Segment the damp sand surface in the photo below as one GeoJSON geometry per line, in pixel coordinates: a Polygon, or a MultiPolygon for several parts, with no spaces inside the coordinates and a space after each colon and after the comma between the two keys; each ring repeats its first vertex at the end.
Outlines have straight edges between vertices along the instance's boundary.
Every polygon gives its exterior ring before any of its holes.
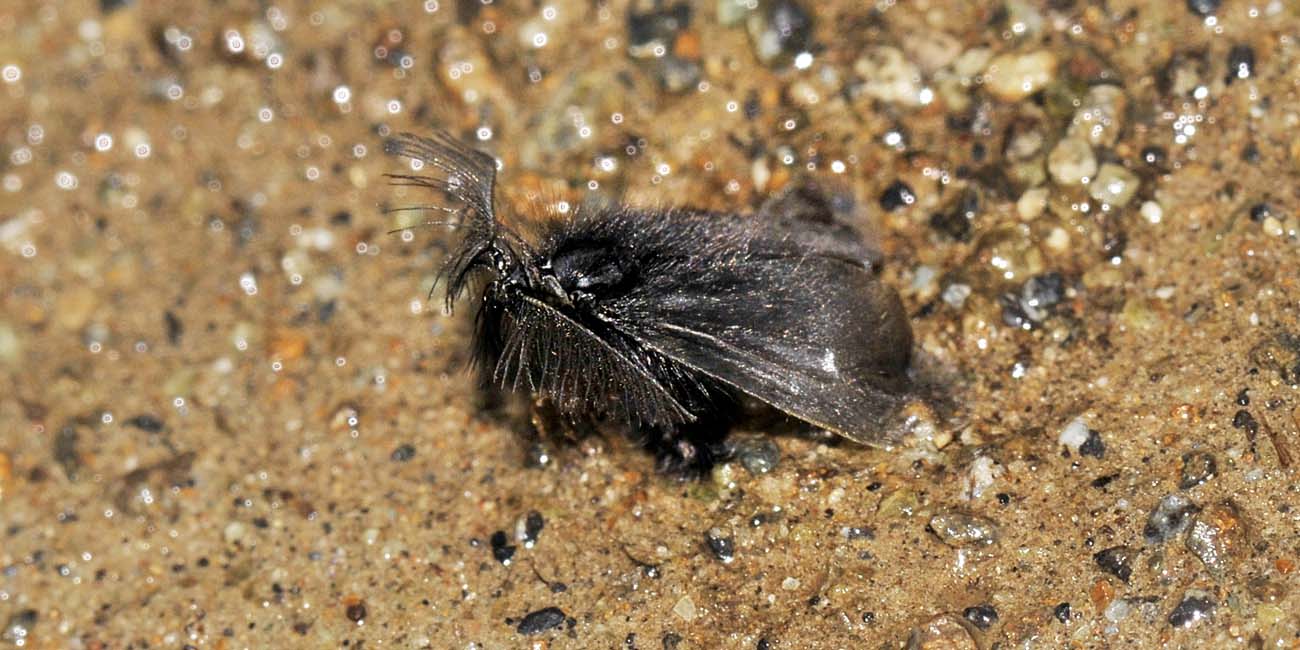
{"type": "Polygon", "coordinates": [[[0,647],[49,648],[889,648],[1295,648],[1300,612],[1300,285],[1297,8],[1279,0],[1065,2],[576,2],[214,3],[14,0],[0,8],[0,647]],[[916,423],[912,442],[889,452],[753,424],[738,432],[737,456],[695,483],[656,476],[650,456],[616,434],[531,447],[526,408],[476,392],[467,374],[469,314],[446,315],[426,294],[450,237],[435,227],[388,233],[437,214],[385,214],[383,209],[437,199],[384,181],[403,164],[381,154],[384,133],[439,127],[473,139],[501,160],[501,211],[519,220],[554,218],[589,197],[746,212],[801,177],[817,178],[883,254],[883,279],[902,293],[923,359],[950,377],[954,417],[916,423]]]}

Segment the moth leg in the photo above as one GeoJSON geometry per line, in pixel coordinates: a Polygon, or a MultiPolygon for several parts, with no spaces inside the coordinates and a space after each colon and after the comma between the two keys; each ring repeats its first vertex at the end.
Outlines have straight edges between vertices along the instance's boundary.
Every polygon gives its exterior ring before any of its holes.
{"type": "Polygon", "coordinates": [[[550,400],[539,397],[530,403],[528,432],[525,436],[526,449],[525,464],[530,467],[544,467],[550,464],[554,457],[552,445],[556,432],[563,428],[563,419],[559,411],[550,400]]]}
{"type": "Polygon", "coordinates": [[[725,441],[730,424],[717,419],[706,422],[696,422],[673,429],[660,429],[650,432],[646,439],[646,447],[656,455],[656,472],[684,481],[701,478],[709,472],[716,463],[727,460],[731,452],[725,441]]]}

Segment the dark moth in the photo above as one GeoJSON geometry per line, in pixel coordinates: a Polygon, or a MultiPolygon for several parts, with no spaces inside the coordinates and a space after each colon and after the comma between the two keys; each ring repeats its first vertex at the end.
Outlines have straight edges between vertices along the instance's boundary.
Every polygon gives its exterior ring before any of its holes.
{"type": "Polygon", "coordinates": [[[496,160],[441,132],[429,138],[403,134],[386,141],[386,152],[419,161],[435,175],[393,175],[394,182],[436,189],[459,201],[459,242],[442,266],[438,281],[446,283],[447,307],[469,288],[478,298],[474,342],[475,362],[485,380],[508,389],[529,391],[575,424],[601,418],[622,421],[658,454],[661,471],[703,468],[726,447],[720,444],[746,395],[805,422],[864,444],[887,447],[896,441],[897,430],[886,423],[908,396],[912,336],[898,296],[874,276],[869,251],[852,229],[835,220],[822,197],[810,191],[790,192],[750,217],[681,209],[651,210],[620,206],[583,210],[548,225],[529,242],[498,220],[494,198],[496,160]]]}

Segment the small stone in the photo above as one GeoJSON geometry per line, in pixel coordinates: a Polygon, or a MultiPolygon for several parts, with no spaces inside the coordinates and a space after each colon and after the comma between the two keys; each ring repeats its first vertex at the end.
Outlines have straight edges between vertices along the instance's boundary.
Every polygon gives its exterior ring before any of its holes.
{"type": "Polygon", "coordinates": [[[1215,605],[1208,595],[1197,592],[1195,596],[1190,590],[1185,597],[1171,612],[1168,617],[1169,624],[1176,628],[1189,628],[1199,621],[1209,617],[1213,612],[1215,605]]]}
{"type": "Polygon", "coordinates": [[[1113,623],[1117,623],[1128,617],[1132,610],[1132,604],[1127,598],[1117,598],[1109,603],[1103,612],[1103,616],[1109,621],[1113,623]]]}
{"type": "Polygon", "coordinates": [[[1068,137],[1058,142],[1048,156],[1048,172],[1057,184],[1065,186],[1082,184],[1096,175],[1098,168],[1096,159],[1091,147],[1086,141],[1079,138],[1068,137]]]}
{"type": "Polygon", "coordinates": [[[0,321],[0,363],[11,364],[15,364],[20,360],[23,346],[17,329],[5,322],[0,321]]]}
{"type": "Polygon", "coordinates": [[[223,538],[227,544],[235,544],[240,542],[244,536],[247,530],[245,525],[238,521],[232,521],[226,525],[223,531],[223,538]]]}
{"type": "Polygon", "coordinates": [[[1049,190],[1045,187],[1036,187],[1025,191],[1017,201],[1016,205],[1017,213],[1021,219],[1028,221],[1038,218],[1045,211],[1049,195],[1049,190]]]}
{"type": "Polygon", "coordinates": [[[1224,83],[1231,84],[1234,80],[1251,78],[1255,64],[1255,52],[1249,45],[1235,45],[1230,49],[1227,59],[1227,66],[1228,72],[1224,83]]]}
{"type": "Polygon", "coordinates": [[[1123,120],[1127,104],[1127,98],[1120,86],[1104,84],[1091,87],[1082,100],[1072,119],[1068,132],[1070,136],[1084,140],[1094,147],[1114,147],[1123,128],[1123,120]]]}
{"type": "Polygon", "coordinates": [[[1185,547],[1202,561],[1213,576],[1220,579],[1226,577],[1236,557],[1244,551],[1247,544],[1247,532],[1245,523],[1235,505],[1229,500],[1208,507],[1196,515],[1185,539],[1185,547]]]}
{"type": "Polygon", "coordinates": [[[811,14],[796,0],[770,0],[764,3],[757,12],[750,13],[746,19],[746,26],[755,56],[766,65],[808,51],[811,45],[813,22],[811,14]]]}
{"type": "Polygon", "coordinates": [[[364,601],[348,604],[345,609],[345,615],[347,619],[355,623],[360,623],[367,617],[367,611],[364,601]]]}
{"type": "Polygon", "coordinates": [[[1251,220],[1257,222],[1261,222],[1270,217],[1273,216],[1273,210],[1270,204],[1266,202],[1260,202],[1251,206],[1249,213],[1251,220]]]}
{"type": "Polygon", "coordinates": [[[688,623],[694,621],[697,615],[697,609],[690,596],[682,596],[674,605],[672,609],[673,613],[681,620],[688,623]]]}
{"type": "Polygon", "coordinates": [[[1100,551],[1093,556],[1095,562],[1103,570],[1119,578],[1127,584],[1132,574],[1132,560],[1135,554],[1128,546],[1117,546],[1100,551]]]}
{"type": "Polygon", "coordinates": [[[726,28],[737,25],[744,21],[748,15],[757,10],[757,3],[750,0],[718,0],[716,14],[718,23],[726,28]]]}
{"type": "Polygon", "coordinates": [[[979,646],[964,620],[954,614],[945,613],[937,616],[912,630],[906,646],[907,650],[978,650],[979,646]]]}
{"type": "Polygon", "coordinates": [[[726,536],[719,528],[713,528],[705,533],[705,540],[706,546],[714,556],[725,564],[729,564],[734,560],[735,552],[734,542],[733,538],[726,536]]]}
{"type": "Polygon", "coordinates": [[[1214,456],[1208,452],[1199,451],[1182,454],[1181,460],[1180,479],[1177,487],[1186,490],[1201,485],[1215,476],[1217,472],[1217,464],[1214,456]]]}
{"type": "Polygon", "coordinates": [[[1186,6],[1190,11],[1201,16],[1210,16],[1217,12],[1221,5],[1221,0],[1186,0],[1186,6]]]}
{"type": "Polygon", "coordinates": [[[886,46],[876,46],[868,49],[854,64],[853,69],[863,80],[860,90],[861,94],[880,101],[908,106],[921,106],[922,74],[919,66],[908,60],[905,54],[897,48],[886,46]]]}
{"type": "Polygon", "coordinates": [[[986,86],[993,95],[1003,101],[1018,101],[1035,93],[1041,89],[1055,77],[1057,62],[1056,56],[1047,50],[1022,53],[1009,53],[998,55],[990,61],[986,73],[986,86]]]}
{"type": "Polygon", "coordinates": [[[1105,445],[1099,432],[1089,428],[1088,437],[1079,448],[1079,453],[1084,456],[1089,456],[1100,459],[1104,457],[1105,445]]]}
{"type": "Polygon", "coordinates": [[[973,290],[970,285],[962,283],[955,283],[945,287],[941,294],[941,299],[947,304],[954,309],[961,309],[967,299],[972,294],[973,290]]]}
{"type": "Polygon", "coordinates": [[[768,474],[778,466],[780,459],[780,450],[776,443],[767,436],[736,436],[734,440],[729,440],[734,458],[752,475],[768,474]]]}
{"type": "Polygon", "coordinates": [[[153,433],[158,433],[164,431],[165,425],[161,419],[154,415],[150,414],[139,414],[125,421],[128,426],[132,426],[146,432],[153,433]]]}
{"type": "Polygon", "coordinates": [[[1053,616],[1059,621],[1064,624],[1068,624],[1071,617],[1071,605],[1067,602],[1062,602],[1053,608],[1053,616]]]}
{"type": "Polygon", "coordinates": [[[3,628],[0,628],[0,640],[11,642],[20,647],[26,645],[33,636],[32,629],[39,620],[39,613],[34,609],[23,609],[13,613],[6,622],[3,628]]]}
{"type": "Polygon", "coordinates": [[[962,611],[965,619],[978,628],[982,630],[986,630],[994,624],[998,619],[998,615],[996,610],[991,604],[982,604],[970,607],[962,611]]]}
{"type": "Polygon", "coordinates": [[[917,200],[917,198],[911,187],[904,182],[899,180],[888,186],[881,194],[879,198],[879,205],[887,211],[892,211],[915,204],[917,200]]]}
{"type": "Polygon", "coordinates": [[[1161,223],[1163,216],[1163,210],[1159,204],[1154,201],[1146,201],[1141,206],[1139,211],[1142,217],[1150,224],[1155,225],[1161,223]]]}
{"type": "Polygon", "coordinates": [[[969,241],[973,221],[980,211],[980,197],[978,192],[972,189],[968,189],[960,195],[958,200],[944,211],[932,215],[929,222],[930,227],[956,241],[969,241]]]}
{"type": "Polygon", "coordinates": [[[395,462],[406,462],[414,458],[416,451],[415,447],[410,444],[403,444],[391,451],[390,459],[395,462]]]}
{"type": "Polygon", "coordinates": [[[1077,453],[1083,444],[1088,441],[1090,429],[1086,425],[1082,418],[1075,418],[1063,428],[1058,437],[1058,443],[1077,453]]]}
{"type": "Polygon", "coordinates": [[[504,531],[498,530],[492,534],[489,541],[494,559],[503,565],[509,566],[516,552],[517,548],[515,545],[509,544],[507,535],[504,531]]]}
{"type": "Polygon", "coordinates": [[[998,531],[995,523],[985,518],[958,512],[942,512],[933,515],[929,521],[929,529],[945,544],[953,548],[974,547],[985,547],[995,544],[998,539],[998,531]]]}
{"type": "Polygon", "coordinates": [[[1200,509],[1191,501],[1180,494],[1172,494],[1163,497],[1149,515],[1143,530],[1144,539],[1148,544],[1155,545],[1163,544],[1177,536],[1186,530],[1191,520],[1191,516],[1197,513],[1200,509]]]}
{"type": "Polygon", "coordinates": [[[1122,207],[1128,204],[1136,194],[1140,186],[1139,178],[1121,165],[1108,163],[1102,165],[1096,176],[1089,185],[1089,194],[1093,198],[1106,204],[1118,207],[1122,207]]]}
{"type": "Polygon", "coordinates": [[[516,540],[522,542],[525,548],[532,548],[537,542],[546,522],[540,512],[534,511],[529,512],[516,523],[515,534],[516,540]]]}
{"type": "Polygon", "coordinates": [[[564,624],[567,618],[564,612],[557,607],[547,607],[527,614],[517,625],[516,632],[522,635],[531,635],[536,634],[560,627],[564,624]]]}

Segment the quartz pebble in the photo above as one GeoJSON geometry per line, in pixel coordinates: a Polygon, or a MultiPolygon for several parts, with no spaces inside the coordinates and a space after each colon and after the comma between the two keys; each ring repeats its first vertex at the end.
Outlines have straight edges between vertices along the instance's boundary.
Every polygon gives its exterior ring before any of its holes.
{"type": "Polygon", "coordinates": [[[958,615],[945,613],[937,616],[912,630],[906,645],[907,650],[978,650],[979,646],[966,622],[958,615]]]}
{"type": "Polygon", "coordinates": [[[1054,78],[1057,65],[1056,55],[1048,51],[1032,51],[1023,53],[1009,53],[998,55],[990,61],[986,73],[987,77],[986,86],[993,95],[1003,101],[1017,101],[1034,94],[1054,78]]]}
{"type": "Polygon", "coordinates": [[[1048,170],[1053,180],[1060,185],[1067,186],[1083,184],[1097,174],[1098,166],[1096,158],[1091,147],[1086,140],[1074,137],[1068,137],[1058,142],[1048,156],[1048,170]]]}
{"type": "Polygon", "coordinates": [[[929,528],[943,543],[953,548],[990,546],[996,543],[999,537],[997,526],[989,519],[969,514],[957,512],[943,512],[933,515],[929,521],[929,528]]]}
{"type": "Polygon", "coordinates": [[[1128,204],[1136,194],[1140,185],[1140,180],[1135,174],[1120,165],[1108,163],[1101,166],[1096,176],[1089,185],[1089,194],[1095,199],[1103,203],[1118,207],[1122,207],[1128,204]]]}
{"type": "Polygon", "coordinates": [[[1162,498],[1151,512],[1143,530],[1144,539],[1147,544],[1156,545],[1162,544],[1174,538],[1187,529],[1192,517],[1199,509],[1191,500],[1179,494],[1171,494],[1162,498]]]}

